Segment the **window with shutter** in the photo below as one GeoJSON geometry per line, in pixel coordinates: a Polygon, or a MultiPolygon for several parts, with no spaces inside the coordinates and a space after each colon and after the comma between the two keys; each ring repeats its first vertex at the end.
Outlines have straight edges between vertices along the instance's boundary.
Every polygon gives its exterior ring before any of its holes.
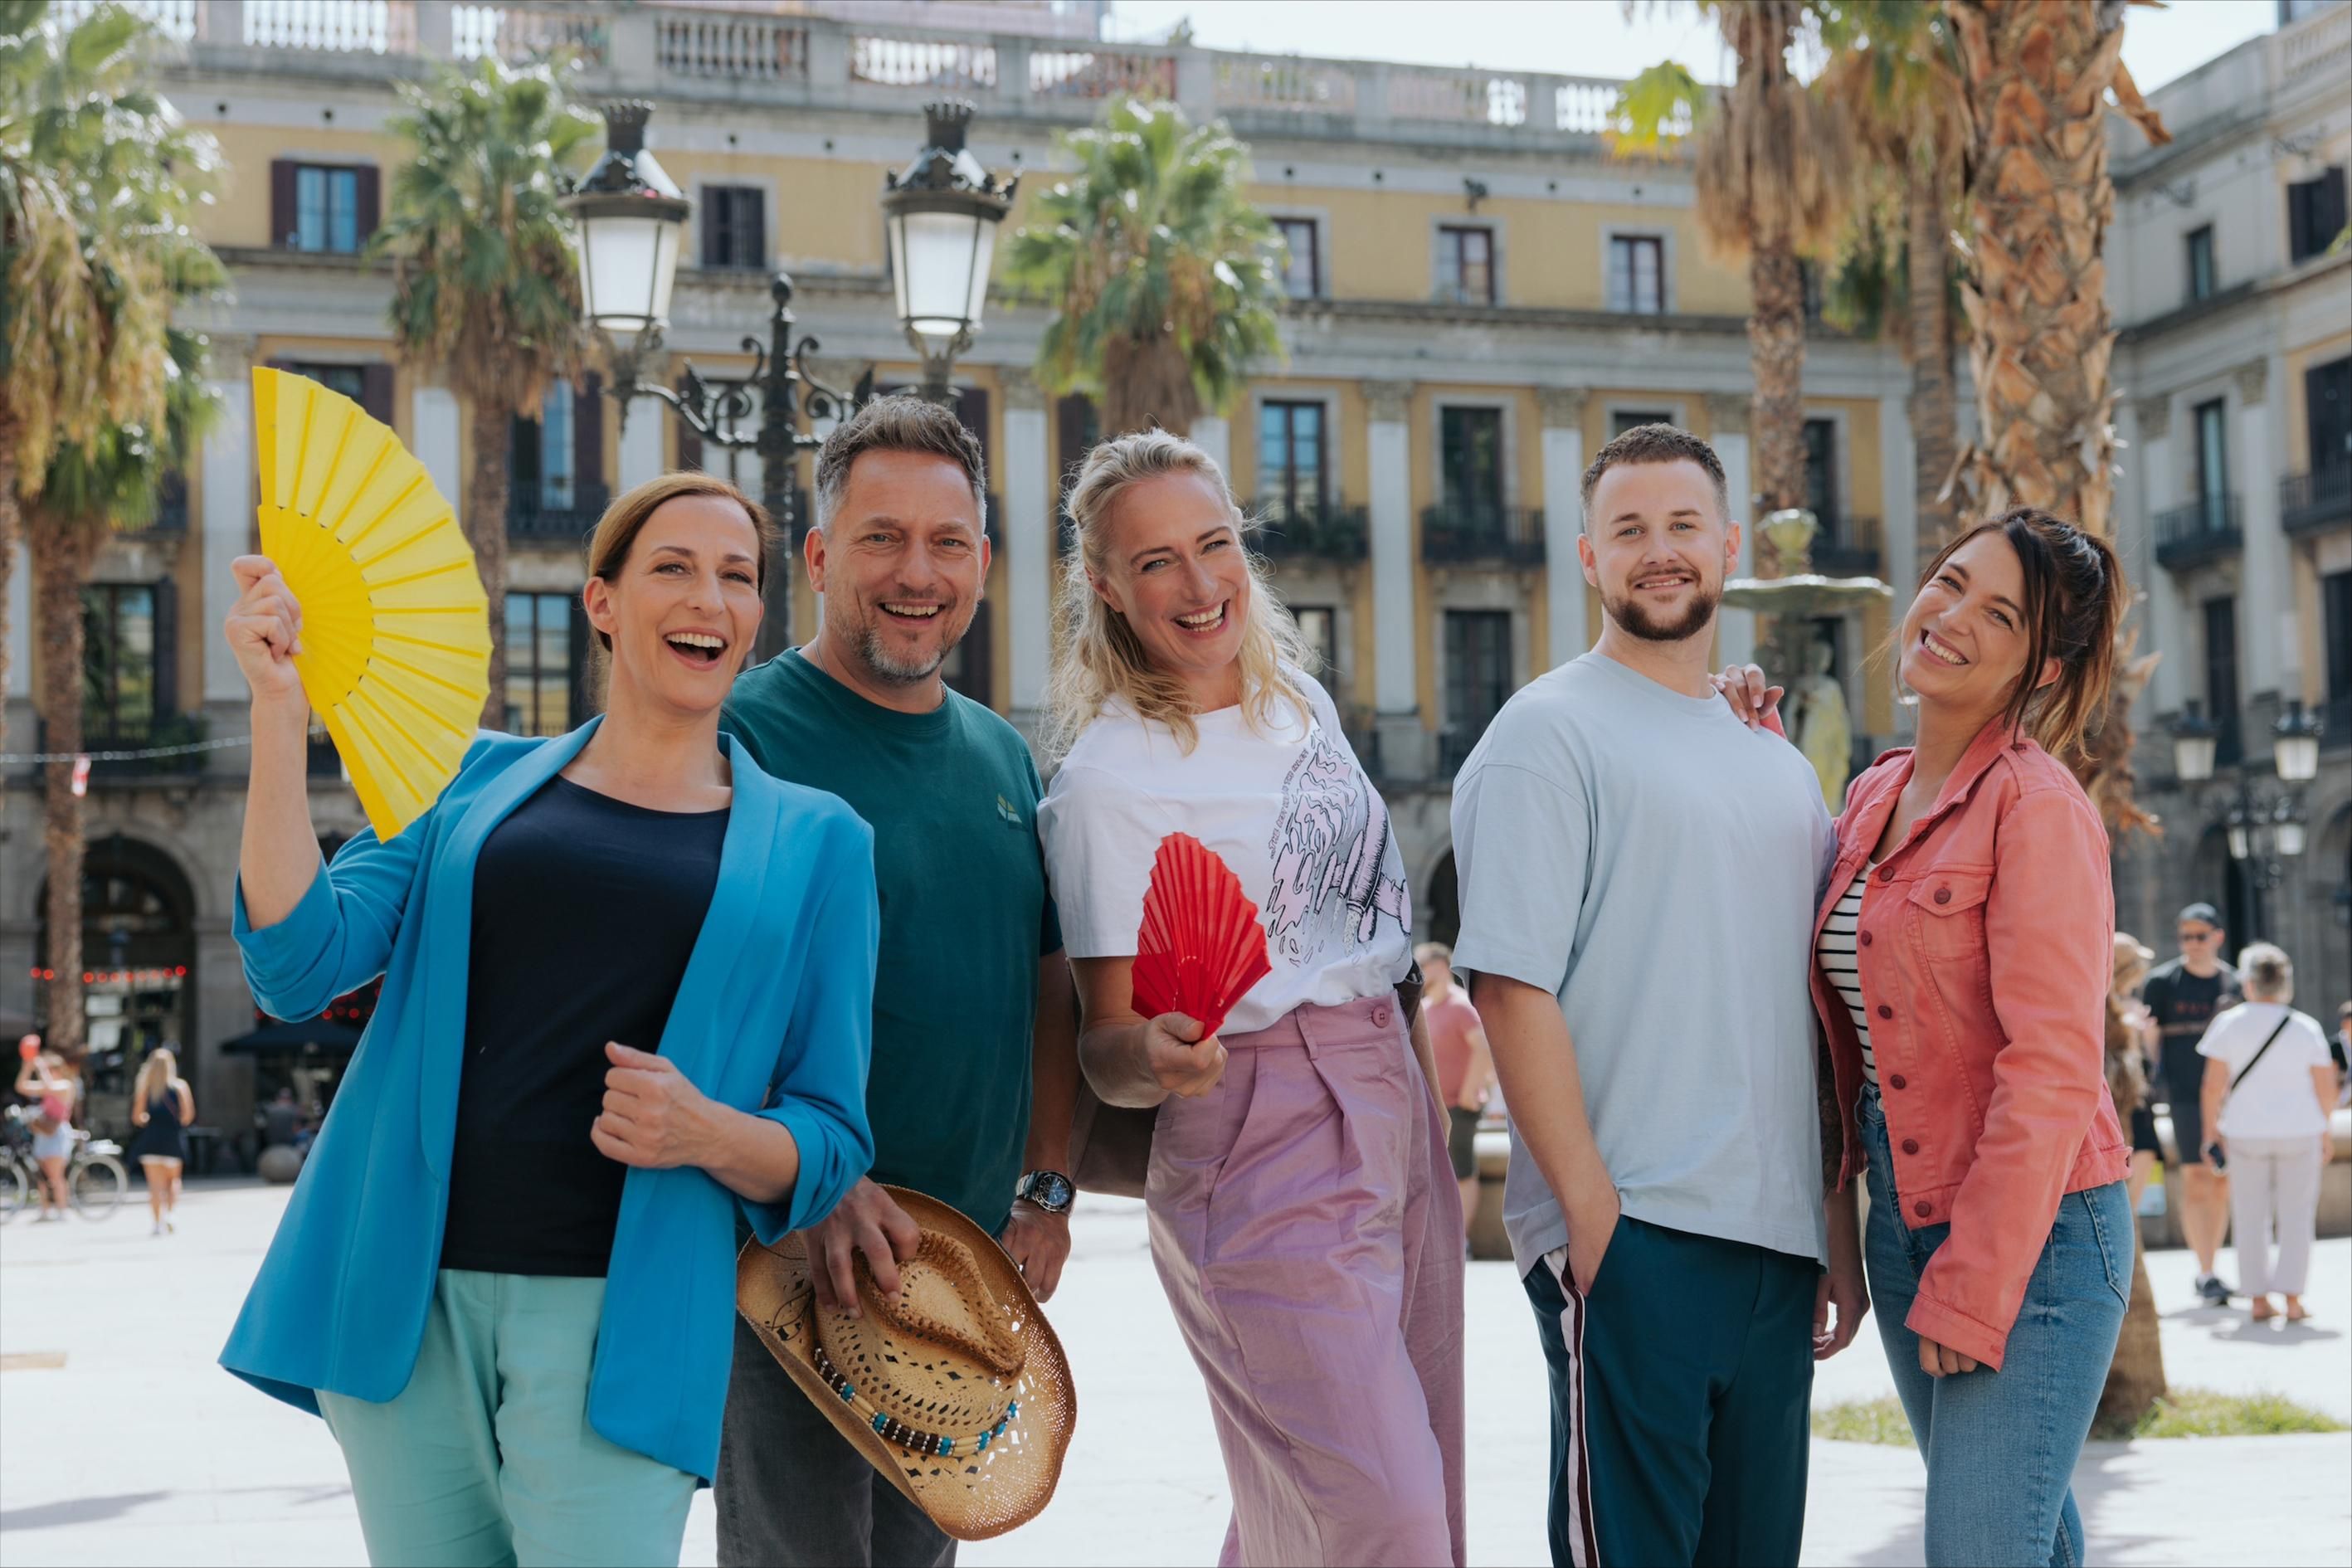
{"type": "Polygon", "coordinates": [[[2328,168],[2315,179],[2290,184],[2287,192],[2290,234],[2290,262],[2295,265],[2326,251],[2347,225],[2346,170],[2340,166],[2328,168]]]}

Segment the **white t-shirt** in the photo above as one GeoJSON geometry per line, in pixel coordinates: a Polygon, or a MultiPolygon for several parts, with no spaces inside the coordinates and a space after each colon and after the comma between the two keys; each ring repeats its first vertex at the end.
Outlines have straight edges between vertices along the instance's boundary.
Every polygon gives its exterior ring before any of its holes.
{"type": "Polygon", "coordinates": [[[2198,1047],[2200,1054],[2224,1062],[2233,1076],[2245,1067],[2284,1016],[2286,1025],[2260,1061],[2224,1102],[2219,1131],[2228,1138],[2287,1139],[2318,1135],[2326,1126],[2326,1115],[2315,1089],[2312,1068],[2333,1066],[2325,1036],[2315,1018],[2276,1003],[2247,1002],[2228,1009],[2213,1019],[2198,1047]]]}
{"type": "Polygon", "coordinates": [[[1188,833],[1225,860],[1261,914],[1272,968],[1233,1010],[1221,1032],[1238,1035],[1265,1028],[1303,1004],[1328,1005],[1386,994],[1411,968],[1411,901],[1387,810],[1344,739],[1334,708],[1318,682],[1298,674],[1314,712],[1309,724],[1283,706],[1272,733],[1252,728],[1238,706],[1201,715],[1194,749],[1184,753],[1169,727],[1110,707],[1087,728],[1055,774],[1038,810],[1039,829],[1067,953],[1073,958],[1131,956],[1137,952],[1142,908],[1159,844],[1170,832],[1188,833]]]}

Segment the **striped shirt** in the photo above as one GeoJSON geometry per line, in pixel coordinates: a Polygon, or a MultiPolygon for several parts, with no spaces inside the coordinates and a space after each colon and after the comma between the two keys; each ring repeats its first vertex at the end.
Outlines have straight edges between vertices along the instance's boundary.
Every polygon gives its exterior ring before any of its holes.
{"type": "Polygon", "coordinates": [[[1818,965],[1846,1004],[1859,1040],[1865,1080],[1875,1088],[1878,1078],[1867,1012],[1858,971],[1857,930],[1865,884],[1873,866],[1865,864],[1842,895],[1822,928],[1816,948],[1818,965]]]}

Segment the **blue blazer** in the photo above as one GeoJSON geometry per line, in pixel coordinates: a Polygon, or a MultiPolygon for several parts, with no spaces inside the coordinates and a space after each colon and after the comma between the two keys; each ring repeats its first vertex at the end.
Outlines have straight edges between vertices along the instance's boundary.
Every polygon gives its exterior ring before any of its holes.
{"type": "MultiPolygon", "coordinates": [[[[475,861],[490,831],[577,754],[597,726],[594,721],[562,739],[482,736],[437,804],[386,844],[365,831],[341,848],[283,921],[253,931],[239,888],[232,927],[256,1000],[277,1017],[313,1017],[335,997],[383,974],[382,994],[220,1360],[267,1392],[317,1414],[317,1389],[382,1403],[402,1392],[414,1369],[439,1266],[465,1033],[475,861]]],[[[726,735],[734,786],[717,884],[658,1047],[709,1097],[787,1127],[800,1148],[800,1178],[782,1204],[740,1203],[763,1242],[822,1219],[868,1166],[874,1151],[865,1111],[878,921],[870,829],[835,796],[772,779],[726,735]]],[[[586,1405],[592,1426],[607,1439],[707,1480],[715,1474],[734,1337],[735,1195],[697,1167],[626,1173],[586,1405]]]]}

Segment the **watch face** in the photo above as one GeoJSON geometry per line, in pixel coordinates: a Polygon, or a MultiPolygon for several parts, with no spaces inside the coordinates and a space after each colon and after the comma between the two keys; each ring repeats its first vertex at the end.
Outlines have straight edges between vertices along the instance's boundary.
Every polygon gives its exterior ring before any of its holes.
{"type": "Polygon", "coordinates": [[[1051,1213],[1062,1212],[1070,1206],[1075,1198],[1075,1188],[1067,1177],[1057,1172],[1040,1172],[1033,1174],[1028,1181],[1025,1197],[1038,1207],[1051,1213]]]}

